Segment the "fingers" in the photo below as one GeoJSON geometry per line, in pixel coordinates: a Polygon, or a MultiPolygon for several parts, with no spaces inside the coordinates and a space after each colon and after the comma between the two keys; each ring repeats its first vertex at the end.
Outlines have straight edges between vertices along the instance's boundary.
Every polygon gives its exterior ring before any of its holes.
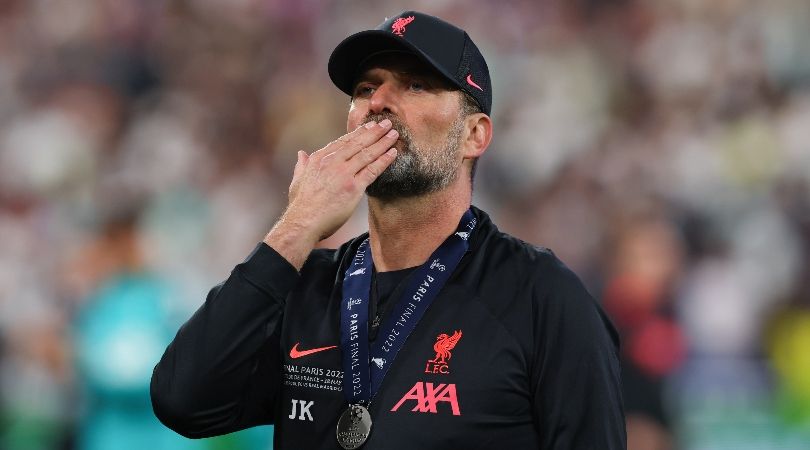
{"type": "Polygon", "coordinates": [[[396,159],[397,149],[392,147],[383,153],[371,163],[367,165],[358,172],[355,178],[362,186],[363,190],[369,185],[396,159]]]}
{"type": "Polygon", "coordinates": [[[387,151],[394,146],[399,136],[398,131],[391,129],[385,134],[379,140],[371,145],[364,148],[354,154],[347,162],[351,173],[355,174],[376,160],[387,151]]]}
{"type": "Polygon", "coordinates": [[[359,194],[372,182],[393,162],[397,152],[394,146],[399,136],[398,132],[392,128],[391,120],[385,119],[379,123],[372,121],[339,138],[323,148],[308,156],[305,152],[299,152],[293,176],[293,184],[301,184],[297,180],[305,177],[311,172],[324,183],[344,186],[354,186],[351,190],[359,189],[359,194]]]}
{"type": "Polygon", "coordinates": [[[379,123],[372,121],[360,126],[355,130],[340,137],[325,147],[319,150],[312,155],[318,159],[332,153],[337,153],[338,160],[343,161],[350,159],[358,152],[380,140],[386,133],[391,128],[392,124],[390,120],[385,119],[379,123]]]}
{"type": "Polygon", "coordinates": [[[354,135],[355,131],[349,134],[349,142],[337,151],[340,157],[344,160],[349,160],[356,154],[367,147],[376,143],[382,139],[391,131],[392,123],[389,119],[385,119],[377,123],[373,122],[369,122],[358,128],[361,132],[354,135]]]}

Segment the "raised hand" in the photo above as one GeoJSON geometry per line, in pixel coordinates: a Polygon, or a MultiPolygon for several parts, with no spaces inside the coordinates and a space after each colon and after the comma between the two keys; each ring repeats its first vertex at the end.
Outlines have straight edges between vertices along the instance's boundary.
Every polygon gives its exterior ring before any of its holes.
{"type": "Polygon", "coordinates": [[[394,160],[396,156],[394,145],[399,136],[389,120],[385,119],[379,123],[370,121],[309,155],[300,150],[289,192],[289,203],[281,218],[265,238],[264,242],[286,258],[296,269],[300,269],[309,253],[318,241],[331,235],[347,221],[359,203],[365,190],[394,160]]]}

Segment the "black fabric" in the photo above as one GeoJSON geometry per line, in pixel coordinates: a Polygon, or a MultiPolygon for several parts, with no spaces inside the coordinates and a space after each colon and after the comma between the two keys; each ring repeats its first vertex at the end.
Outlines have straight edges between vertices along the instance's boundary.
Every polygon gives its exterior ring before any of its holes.
{"type": "MultiPolygon", "coordinates": [[[[483,212],[474,208],[478,223],[467,254],[404,345],[369,407],[375,425],[363,450],[392,449],[624,449],[626,444],[618,353],[618,337],[613,326],[573,273],[548,250],[537,248],[500,232],[483,212]]],[[[334,435],[337,419],[347,406],[339,383],[342,378],[339,335],[342,277],[364,235],[334,250],[314,250],[299,274],[271,248],[261,243],[249,259],[236,267],[226,281],[212,289],[202,307],[182,327],[154,370],[150,389],[156,416],[166,425],[187,437],[203,437],[232,432],[259,424],[275,424],[274,449],[339,449],[334,435]]]]}
{"type": "Polygon", "coordinates": [[[390,313],[392,304],[399,300],[405,287],[405,282],[408,277],[417,267],[413,267],[394,271],[382,272],[374,272],[373,276],[370,299],[369,318],[369,339],[373,342],[376,338],[381,322],[385,320],[390,313]]]}

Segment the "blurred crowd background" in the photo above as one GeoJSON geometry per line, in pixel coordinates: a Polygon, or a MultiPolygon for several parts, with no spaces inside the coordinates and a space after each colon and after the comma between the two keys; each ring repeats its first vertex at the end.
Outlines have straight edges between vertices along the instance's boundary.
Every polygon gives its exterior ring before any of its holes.
{"type": "MultiPolygon", "coordinates": [[[[190,442],[163,428],[152,415],[147,388],[152,369],[179,326],[203,300],[208,288],[225,278],[263,236],[283,209],[297,149],[314,151],[344,133],[349,99],[332,86],[325,69],[329,53],[341,39],[404,9],[421,9],[467,28],[487,58],[494,83],[495,140],[478,167],[474,203],[488,211],[503,230],[553,250],[581,276],[621,330],[629,449],[810,449],[810,3],[806,0],[418,0],[408,3],[386,1],[247,0],[1,0],[0,5],[0,450],[68,449],[270,449],[272,426],[220,438],[190,442]]],[[[366,229],[363,207],[326,245],[334,246],[366,229]]]]}

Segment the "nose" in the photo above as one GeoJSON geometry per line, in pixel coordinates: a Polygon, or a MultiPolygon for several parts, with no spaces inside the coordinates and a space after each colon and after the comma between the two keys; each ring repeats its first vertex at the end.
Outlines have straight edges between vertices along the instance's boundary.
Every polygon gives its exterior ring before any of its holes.
{"type": "Polygon", "coordinates": [[[378,114],[386,112],[396,114],[398,109],[398,96],[394,84],[389,82],[383,82],[376,88],[370,98],[369,105],[369,110],[371,113],[378,114]]]}

